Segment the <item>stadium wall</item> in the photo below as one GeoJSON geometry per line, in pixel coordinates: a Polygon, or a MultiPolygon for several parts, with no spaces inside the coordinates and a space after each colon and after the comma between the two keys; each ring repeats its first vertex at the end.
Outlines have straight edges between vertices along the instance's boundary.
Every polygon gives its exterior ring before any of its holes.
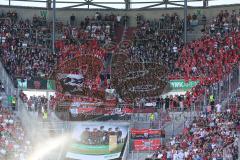
{"type": "MultiPolygon", "coordinates": [[[[122,15],[122,16],[126,14],[129,16],[129,22],[130,26],[135,26],[136,24],[136,16],[139,14],[143,15],[147,19],[154,19],[158,18],[163,14],[169,13],[170,14],[175,12],[181,16],[183,16],[184,12],[185,11],[181,8],[169,8],[165,9],[154,9],[136,10],[138,9],[132,10],[96,10],[74,9],[57,9],[56,12],[56,16],[57,20],[62,21],[69,22],[69,18],[73,13],[76,17],[77,24],[87,16],[92,17],[97,11],[103,15],[112,13],[122,15]]],[[[15,11],[19,14],[18,15],[24,19],[28,18],[32,20],[33,15],[40,16],[45,13],[47,16],[47,18],[50,22],[52,18],[52,10],[48,10],[45,8],[34,8],[26,7],[0,6],[1,11],[8,12],[9,10],[11,11],[15,11]]],[[[218,14],[220,10],[227,10],[231,13],[232,10],[236,10],[237,14],[240,8],[240,4],[235,4],[233,5],[228,5],[209,7],[205,8],[199,7],[190,7],[188,13],[191,14],[195,13],[196,14],[200,16],[204,14],[209,18],[214,17],[218,14]]]]}

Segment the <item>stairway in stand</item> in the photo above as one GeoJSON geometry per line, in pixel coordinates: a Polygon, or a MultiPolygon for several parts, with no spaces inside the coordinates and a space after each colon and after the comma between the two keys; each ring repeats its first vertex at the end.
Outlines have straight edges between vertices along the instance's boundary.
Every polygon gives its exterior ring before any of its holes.
{"type": "Polygon", "coordinates": [[[128,40],[132,40],[134,37],[134,31],[137,29],[134,27],[128,27],[126,31],[126,39],[128,40]]]}
{"type": "Polygon", "coordinates": [[[120,26],[116,27],[116,42],[117,44],[121,41],[124,30],[124,27],[123,26],[120,26]]]}

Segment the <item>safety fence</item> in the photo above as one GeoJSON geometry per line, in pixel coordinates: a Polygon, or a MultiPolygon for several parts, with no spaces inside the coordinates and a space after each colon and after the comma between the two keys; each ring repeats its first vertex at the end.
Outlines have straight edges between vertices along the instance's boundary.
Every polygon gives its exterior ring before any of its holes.
{"type": "Polygon", "coordinates": [[[2,82],[4,86],[5,91],[8,96],[15,95],[16,93],[16,92],[13,81],[12,80],[9,76],[4,67],[2,63],[0,61],[0,79],[2,82]]]}
{"type": "Polygon", "coordinates": [[[223,159],[228,160],[232,160],[239,159],[240,147],[240,141],[239,136],[233,143],[227,146],[223,149],[223,159]]]}
{"type": "MultiPolygon", "coordinates": [[[[236,108],[240,107],[240,92],[239,88],[240,84],[240,65],[238,64],[233,67],[233,68],[231,73],[223,78],[224,79],[209,86],[204,86],[205,93],[201,96],[196,99],[192,104],[190,109],[183,112],[179,112],[181,114],[176,114],[177,112],[162,112],[170,117],[170,121],[163,123],[164,118],[162,117],[164,114],[157,116],[156,120],[152,122],[149,119],[149,115],[139,114],[134,117],[132,115],[132,127],[136,127],[139,126],[145,128],[164,129],[166,133],[166,138],[161,140],[161,142],[165,142],[167,137],[172,137],[181,132],[184,127],[190,124],[194,116],[197,116],[202,113],[207,111],[205,110],[209,104],[209,96],[212,95],[214,96],[215,105],[216,103],[222,104],[225,109],[232,107],[236,107],[236,108]]],[[[129,159],[140,160],[145,160],[154,153],[152,146],[146,145],[149,150],[143,151],[129,150],[129,159]]],[[[231,160],[235,158],[233,157],[231,159],[231,155],[234,156],[235,154],[231,154],[235,146],[240,144],[238,138],[236,142],[224,148],[224,158],[231,160]]],[[[130,139],[130,146],[133,146],[130,139]]],[[[148,144],[152,144],[149,141],[148,144]]]]}
{"type": "Polygon", "coordinates": [[[202,96],[198,97],[194,104],[192,106],[193,109],[197,111],[205,111],[207,104],[208,106],[209,100],[208,96],[212,95],[214,96],[215,104],[217,103],[221,103],[227,105],[231,104],[230,103],[230,99],[233,93],[239,88],[240,84],[240,65],[238,64],[236,64],[233,68],[231,73],[230,74],[225,76],[222,80],[209,86],[205,86],[204,89],[205,89],[205,93],[202,96]]]}

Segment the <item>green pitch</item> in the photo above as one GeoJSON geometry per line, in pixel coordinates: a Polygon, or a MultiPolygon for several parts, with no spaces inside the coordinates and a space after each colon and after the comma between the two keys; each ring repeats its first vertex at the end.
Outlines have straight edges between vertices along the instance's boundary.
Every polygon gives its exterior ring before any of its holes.
{"type": "Polygon", "coordinates": [[[124,143],[122,143],[118,144],[116,149],[111,152],[109,152],[109,145],[86,145],[79,143],[73,143],[70,147],[69,153],[70,152],[77,154],[94,155],[105,155],[110,154],[117,153],[121,152],[124,145],[124,143]]]}

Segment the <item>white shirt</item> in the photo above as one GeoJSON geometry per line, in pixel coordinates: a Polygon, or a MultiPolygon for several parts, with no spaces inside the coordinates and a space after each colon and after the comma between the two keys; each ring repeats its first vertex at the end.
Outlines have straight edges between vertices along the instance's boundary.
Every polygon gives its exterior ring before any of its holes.
{"type": "Polygon", "coordinates": [[[200,132],[200,136],[202,139],[205,135],[205,132],[203,131],[200,132]]]}
{"type": "Polygon", "coordinates": [[[169,151],[167,151],[167,158],[171,158],[172,156],[171,157],[171,152],[169,151]]]}
{"type": "Polygon", "coordinates": [[[93,25],[92,28],[92,32],[96,32],[97,26],[93,25]]]}
{"type": "Polygon", "coordinates": [[[217,111],[217,113],[220,113],[221,111],[222,106],[219,104],[216,105],[217,111]]]}
{"type": "Polygon", "coordinates": [[[178,160],[184,160],[184,154],[181,150],[178,154],[178,160]]]}
{"type": "Polygon", "coordinates": [[[227,31],[228,27],[228,23],[224,23],[224,27],[227,31]]]}
{"type": "Polygon", "coordinates": [[[95,19],[97,19],[99,15],[97,12],[95,15],[95,19]]]}
{"type": "Polygon", "coordinates": [[[189,151],[185,151],[184,154],[184,155],[186,159],[189,155],[189,151]]]}
{"type": "Polygon", "coordinates": [[[164,155],[160,153],[160,155],[159,153],[157,158],[162,158],[163,156],[164,155]]]}
{"type": "Polygon", "coordinates": [[[173,48],[173,52],[175,53],[179,50],[178,49],[175,45],[173,48]]]}
{"type": "Polygon", "coordinates": [[[173,140],[169,143],[172,145],[176,144],[175,143],[175,140],[173,140]]]}
{"type": "Polygon", "coordinates": [[[0,151],[1,154],[5,155],[6,154],[6,150],[2,149],[0,151]]]}
{"type": "Polygon", "coordinates": [[[117,21],[120,22],[121,20],[121,16],[117,16],[117,21]]]}
{"type": "Polygon", "coordinates": [[[197,69],[194,65],[194,67],[192,67],[192,71],[195,72],[197,71],[197,69]]]}
{"type": "Polygon", "coordinates": [[[211,30],[215,30],[215,25],[213,23],[211,26],[211,30]]]}
{"type": "Polygon", "coordinates": [[[106,25],[106,32],[109,33],[110,33],[110,25],[106,25]]]}
{"type": "Polygon", "coordinates": [[[13,119],[9,119],[8,122],[9,124],[13,124],[13,119]]]}
{"type": "Polygon", "coordinates": [[[178,157],[178,153],[174,153],[173,156],[173,160],[179,160],[178,157]]]}

